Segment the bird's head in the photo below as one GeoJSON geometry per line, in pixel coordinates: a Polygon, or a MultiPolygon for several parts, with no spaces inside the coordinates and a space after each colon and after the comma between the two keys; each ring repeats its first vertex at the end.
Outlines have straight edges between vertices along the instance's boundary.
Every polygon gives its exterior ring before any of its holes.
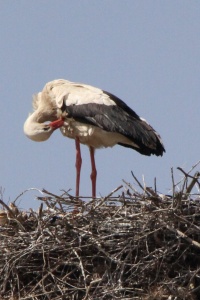
{"type": "Polygon", "coordinates": [[[39,141],[37,142],[45,141],[49,138],[54,131],[62,126],[63,126],[64,122],[62,119],[56,120],[47,124],[48,123],[41,123],[33,121],[32,115],[28,117],[28,118],[24,124],[24,132],[27,137],[34,141],[39,141]]]}
{"type": "Polygon", "coordinates": [[[54,130],[52,127],[47,124],[43,124],[39,123],[32,124],[32,126],[27,126],[27,124],[25,121],[24,128],[24,132],[27,137],[34,141],[44,141],[48,139],[50,137],[54,130]]]}

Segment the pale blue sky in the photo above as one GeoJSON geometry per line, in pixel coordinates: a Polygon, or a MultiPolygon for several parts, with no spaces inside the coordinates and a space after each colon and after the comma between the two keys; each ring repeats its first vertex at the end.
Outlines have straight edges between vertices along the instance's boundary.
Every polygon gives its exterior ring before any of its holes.
{"type": "MultiPolygon", "coordinates": [[[[36,143],[26,138],[23,133],[23,124],[32,108],[32,95],[40,91],[46,82],[60,78],[86,83],[102,88],[118,96],[143,117],[161,134],[167,151],[163,157],[145,157],[132,150],[117,146],[111,149],[97,150],[96,161],[98,173],[97,184],[97,195],[106,195],[122,183],[122,178],[133,184],[132,171],[141,181],[144,174],[147,186],[153,186],[155,176],[157,180],[157,187],[161,193],[168,193],[172,185],[170,169],[179,166],[188,171],[200,158],[200,140],[199,136],[200,120],[200,2],[180,0],[156,1],[113,0],[33,1],[25,1],[0,0],[0,34],[1,38],[0,57],[0,123],[1,127],[0,134],[1,145],[0,154],[0,185],[4,191],[4,201],[13,201],[20,193],[29,188],[46,189],[53,193],[60,194],[62,189],[72,189],[71,193],[74,194],[75,186],[75,148],[74,141],[65,138],[57,131],[47,142],[36,143]]],[[[82,146],[83,167],[81,179],[81,195],[87,196],[91,194],[89,151],[86,146],[82,146]]],[[[38,203],[33,199],[37,192],[27,193],[21,198],[20,208],[38,207],[38,203]]],[[[181,179],[181,174],[175,170],[176,181],[181,179]]]]}

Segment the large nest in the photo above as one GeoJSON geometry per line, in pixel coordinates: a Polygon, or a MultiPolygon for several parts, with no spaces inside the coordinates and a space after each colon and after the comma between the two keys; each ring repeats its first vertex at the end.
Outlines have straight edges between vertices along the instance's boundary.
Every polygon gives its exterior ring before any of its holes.
{"type": "Polygon", "coordinates": [[[4,209],[0,213],[0,293],[1,299],[126,299],[200,299],[200,213],[199,174],[191,175],[187,174],[182,170],[185,176],[179,191],[173,182],[173,190],[171,196],[158,194],[156,188],[152,189],[144,186],[134,177],[142,191],[138,192],[129,183],[125,192],[117,197],[113,197],[113,193],[104,198],[92,200],[82,198],[78,200],[65,192],[60,197],[43,190],[43,196],[36,198],[42,202],[39,211],[20,212],[14,202],[8,206],[1,200],[4,209]],[[192,193],[195,189],[196,194],[192,193]]]}

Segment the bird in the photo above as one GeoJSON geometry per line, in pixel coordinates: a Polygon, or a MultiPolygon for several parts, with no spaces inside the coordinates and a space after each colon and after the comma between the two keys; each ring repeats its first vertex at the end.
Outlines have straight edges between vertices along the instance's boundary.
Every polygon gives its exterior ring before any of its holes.
{"type": "Polygon", "coordinates": [[[75,140],[76,152],[76,197],[79,197],[80,176],[82,161],[80,143],[89,146],[91,165],[92,198],[96,198],[96,185],[97,171],[95,161],[95,149],[111,147],[117,145],[133,149],[143,155],[149,156],[151,155],[162,156],[165,150],[161,137],[145,119],[141,117],[123,101],[115,95],[96,87],[86,84],[73,82],[63,79],[57,79],[47,83],[41,92],[33,96],[33,113],[30,114],[24,124],[24,132],[27,137],[34,141],[44,141],[48,139],[55,130],[59,129],[64,136],[75,140]]]}

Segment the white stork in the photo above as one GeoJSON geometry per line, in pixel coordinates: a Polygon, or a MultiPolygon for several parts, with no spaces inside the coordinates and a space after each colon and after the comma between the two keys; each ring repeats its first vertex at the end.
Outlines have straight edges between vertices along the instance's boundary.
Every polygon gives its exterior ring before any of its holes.
{"type": "Polygon", "coordinates": [[[79,197],[79,192],[80,174],[82,161],[80,147],[80,143],[89,146],[92,170],[91,174],[92,188],[92,197],[96,198],[96,179],[97,173],[95,163],[94,152],[96,148],[111,147],[117,144],[126,147],[131,148],[144,155],[149,155],[153,154],[161,157],[165,149],[160,136],[144,119],[139,117],[135,112],[116,96],[101,89],[84,84],[71,82],[63,79],[59,79],[50,82],[46,84],[41,92],[34,96],[33,103],[34,112],[28,117],[24,125],[24,132],[31,140],[38,141],[46,141],[55,130],[59,128],[64,136],[75,139],[76,151],[76,196],[79,197]],[[45,122],[50,121],[50,123],[45,122]]]}

